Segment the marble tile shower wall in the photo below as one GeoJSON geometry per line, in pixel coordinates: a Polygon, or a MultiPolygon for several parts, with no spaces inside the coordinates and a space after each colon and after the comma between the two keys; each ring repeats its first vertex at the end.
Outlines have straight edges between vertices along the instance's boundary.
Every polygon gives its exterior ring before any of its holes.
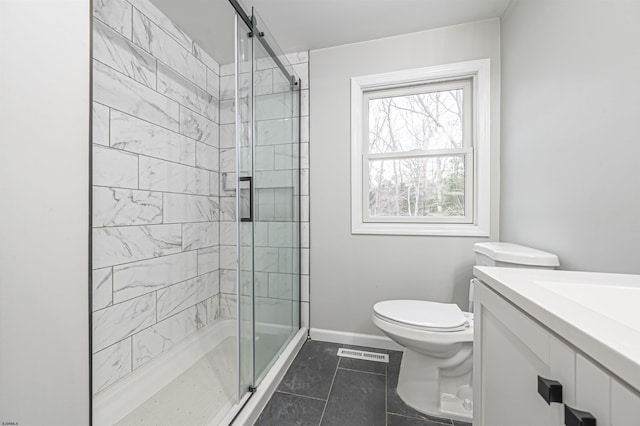
{"type": "MultiPolygon", "coordinates": [[[[309,306],[309,113],[308,52],[299,52],[286,55],[288,61],[302,80],[300,116],[300,145],[297,138],[298,133],[297,120],[291,118],[293,109],[289,83],[285,80],[273,61],[267,58],[258,60],[255,73],[254,92],[256,96],[255,113],[256,125],[255,168],[256,202],[255,217],[254,254],[256,310],[256,321],[272,324],[287,325],[297,322],[297,305],[300,300],[302,326],[308,326],[309,306]],[[300,236],[294,221],[298,219],[293,203],[300,202],[300,236]],[[295,171],[298,155],[300,155],[301,178],[299,185],[295,171]],[[302,285],[298,295],[297,280],[298,269],[302,275],[302,285]],[[297,260],[297,247],[301,247],[300,266],[297,260]]],[[[220,67],[220,172],[228,174],[229,190],[235,187],[235,150],[234,67],[231,63],[220,67]]],[[[236,236],[235,217],[222,215],[220,225],[220,303],[222,316],[234,317],[237,290],[235,264],[236,236]]],[[[235,203],[234,192],[221,190],[221,206],[235,203]]],[[[249,75],[246,71],[239,76],[241,93],[245,93],[249,83],[249,75]]],[[[250,293],[245,288],[252,283],[241,282],[242,295],[250,293]]],[[[249,250],[250,240],[241,241],[242,248],[249,250]]],[[[241,253],[241,258],[249,259],[249,253],[241,253]]]]}
{"type": "Polygon", "coordinates": [[[94,0],[93,121],[93,328],[94,392],[100,391],[161,354],[192,333],[219,318],[219,217],[231,215],[219,209],[219,65],[205,53],[181,30],[147,0],[94,0]]]}

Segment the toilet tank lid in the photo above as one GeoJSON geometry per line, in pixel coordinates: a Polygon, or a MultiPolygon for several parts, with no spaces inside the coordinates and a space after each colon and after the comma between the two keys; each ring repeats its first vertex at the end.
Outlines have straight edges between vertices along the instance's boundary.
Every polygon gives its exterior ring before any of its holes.
{"type": "Polygon", "coordinates": [[[539,250],[514,244],[501,242],[489,242],[485,243],[475,243],[472,251],[483,254],[496,261],[523,265],[538,266],[559,266],[559,260],[557,256],[553,254],[539,250]]]}

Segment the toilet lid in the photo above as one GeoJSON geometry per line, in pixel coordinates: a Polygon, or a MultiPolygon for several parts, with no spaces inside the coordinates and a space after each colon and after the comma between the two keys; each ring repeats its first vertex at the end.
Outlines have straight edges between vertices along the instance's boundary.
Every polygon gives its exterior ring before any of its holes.
{"type": "Polygon", "coordinates": [[[458,330],[462,327],[464,327],[467,320],[460,308],[455,304],[450,304],[426,301],[414,300],[390,300],[377,303],[374,306],[374,313],[389,320],[416,327],[431,329],[451,330],[452,329],[458,330]]]}

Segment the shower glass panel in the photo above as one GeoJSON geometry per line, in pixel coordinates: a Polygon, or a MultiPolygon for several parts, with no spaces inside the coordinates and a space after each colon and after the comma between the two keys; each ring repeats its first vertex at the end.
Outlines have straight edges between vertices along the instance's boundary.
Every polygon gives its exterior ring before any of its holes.
{"type": "Polygon", "coordinates": [[[300,249],[299,206],[299,158],[300,86],[298,77],[254,8],[253,13],[254,26],[252,71],[253,127],[253,195],[254,229],[254,306],[255,384],[259,384],[283,349],[299,328],[300,249]]]}

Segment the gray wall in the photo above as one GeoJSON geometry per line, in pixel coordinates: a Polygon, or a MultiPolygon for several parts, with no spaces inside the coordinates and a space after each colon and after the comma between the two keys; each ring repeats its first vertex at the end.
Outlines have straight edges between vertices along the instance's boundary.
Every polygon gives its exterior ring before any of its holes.
{"type": "Polygon", "coordinates": [[[0,422],[19,422],[20,426],[57,425],[87,425],[89,421],[89,391],[88,260],[90,67],[90,2],[84,0],[50,1],[2,0],[0,7],[0,154],[0,422]]]}
{"type": "MultiPolygon", "coordinates": [[[[313,225],[311,232],[311,328],[370,334],[381,334],[371,323],[372,306],[378,301],[394,298],[427,299],[446,302],[454,301],[466,307],[473,262],[472,244],[487,238],[453,237],[352,235],[350,231],[350,77],[485,58],[491,58],[492,111],[499,111],[500,53],[500,22],[494,19],[407,35],[313,51],[310,58],[311,116],[311,203],[310,212],[313,225]]],[[[498,203],[499,115],[492,116],[492,200],[491,239],[498,239],[498,203]]]]}
{"type": "Polygon", "coordinates": [[[563,269],[640,273],[640,126],[638,102],[640,98],[640,25],[640,3],[636,1],[552,0],[522,1],[514,0],[504,17],[502,24],[502,174],[501,235],[504,240],[550,251],[559,255],[563,269]]]}

